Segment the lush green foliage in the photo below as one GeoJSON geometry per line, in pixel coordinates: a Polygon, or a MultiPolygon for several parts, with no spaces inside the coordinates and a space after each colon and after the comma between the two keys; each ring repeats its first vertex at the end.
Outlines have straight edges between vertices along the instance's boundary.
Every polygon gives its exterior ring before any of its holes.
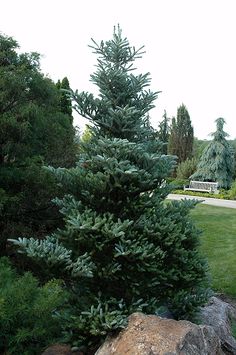
{"type": "Polygon", "coordinates": [[[197,163],[196,157],[191,159],[187,158],[187,159],[178,165],[176,175],[177,179],[187,179],[196,171],[197,163]]]}
{"type": "Polygon", "coordinates": [[[157,136],[160,141],[164,143],[163,146],[162,150],[163,154],[167,154],[167,150],[168,142],[170,134],[170,126],[169,124],[170,118],[167,117],[167,115],[166,110],[164,111],[163,120],[159,123],[158,127],[157,136]]]}
{"type": "Polygon", "coordinates": [[[98,44],[94,41],[92,47],[99,57],[96,72],[90,77],[100,90],[99,98],[85,92],[72,94],[77,112],[94,124],[91,128],[91,138],[88,143],[84,143],[83,152],[75,168],[68,169],[62,168],[50,169],[61,184],[67,187],[69,194],[62,199],[55,200],[64,216],[65,227],[43,241],[20,239],[14,242],[22,251],[56,276],[58,272],[74,295],[74,313],[69,312],[62,323],[68,325],[68,334],[78,341],[89,340],[97,341],[97,337],[125,326],[127,315],[134,311],[140,310],[153,313],[163,304],[169,307],[177,317],[189,317],[205,299],[206,265],[198,252],[199,233],[189,218],[189,211],[197,204],[191,201],[164,203],[170,189],[164,182],[174,166],[173,157],[164,155],[160,152],[162,145],[155,137],[155,133],[149,123],[148,112],[152,107],[157,94],[148,90],[150,79],[148,74],[135,75],[133,69],[133,61],[141,56],[142,51],[129,46],[128,40],[122,37],[120,29],[114,32],[112,40],[98,44]]]}
{"type": "Polygon", "coordinates": [[[184,189],[184,186],[188,185],[189,181],[188,179],[180,179],[168,178],[167,181],[170,185],[170,186],[174,191],[179,189],[182,190],[184,189]]]}
{"type": "Polygon", "coordinates": [[[63,78],[61,82],[59,79],[56,85],[57,87],[60,91],[60,106],[61,112],[70,116],[71,116],[71,120],[73,120],[72,115],[72,105],[71,100],[67,92],[68,91],[70,90],[70,86],[69,81],[67,77],[63,78]]]}
{"type": "Polygon", "coordinates": [[[228,194],[230,199],[236,200],[236,179],[232,184],[230,189],[228,190],[228,194]]]}
{"type": "Polygon", "coordinates": [[[172,119],[172,123],[170,133],[168,147],[168,153],[178,156],[178,163],[184,162],[187,158],[191,159],[193,154],[193,144],[194,138],[193,129],[188,111],[185,105],[182,104],[177,110],[177,117],[172,119]]]}
{"type": "MultiPolygon", "coordinates": [[[[177,194],[185,195],[202,197],[209,198],[213,198],[230,200],[230,199],[234,200],[234,198],[230,198],[229,191],[225,190],[222,189],[218,194],[205,192],[191,191],[184,191],[181,185],[181,190],[179,187],[173,191],[172,192],[172,193],[177,194]]],[[[173,181],[171,184],[175,186],[173,181]]],[[[185,185],[187,185],[186,183],[185,185]]],[[[178,180],[177,181],[178,183],[178,180]]]]}
{"type": "Polygon", "coordinates": [[[236,228],[235,209],[218,207],[205,205],[199,205],[191,214],[198,226],[203,232],[201,239],[201,250],[208,259],[210,269],[212,277],[212,284],[215,291],[224,293],[235,298],[236,298],[236,264],[235,260],[236,252],[236,241],[235,237],[236,233],[236,228]]]}
{"type": "Polygon", "coordinates": [[[201,158],[196,171],[190,178],[194,180],[205,181],[211,181],[218,182],[221,188],[229,189],[232,183],[234,172],[235,165],[233,148],[226,139],[227,133],[225,133],[223,129],[225,121],[223,118],[219,118],[216,120],[217,128],[216,132],[212,134],[213,140],[209,144],[204,150],[202,154],[201,158]]]}
{"type": "Polygon", "coordinates": [[[0,260],[0,352],[13,355],[19,355],[17,354],[28,355],[38,354],[49,344],[55,342],[60,334],[61,329],[59,318],[55,317],[56,312],[62,306],[65,301],[66,295],[57,281],[51,281],[43,286],[39,286],[37,281],[29,272],[19,277],[11,267],[6,257],[0,260]]]}
{"type": "Polygon", "coordinates": [[[74,139],[75,131],[73,127],[71,117],[61,111],[60,100],[60,93],[53,82],[40,72],[39,54],[35,53],[27,54],[18,54],[18,43],[10,37],[0,35],[0,174],[0,185],[2,190],[0,205],[0,255],[6,254],[6,238],[18,235],[41,235],[54,229],[58,226],[59,217],[50,201],[59,191],[54,179],[42,168],[42,164],[50,164],[54,166],[72,166],[75,161],[75,148],[74,139]]]}

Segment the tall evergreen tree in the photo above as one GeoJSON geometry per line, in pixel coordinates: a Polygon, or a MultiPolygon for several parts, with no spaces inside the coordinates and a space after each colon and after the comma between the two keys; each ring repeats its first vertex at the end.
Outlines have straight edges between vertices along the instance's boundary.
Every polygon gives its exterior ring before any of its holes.
{"type": "Polygon", "coordinates": [[[60,91],[60,104],[61,112],[68,115],[72,118],[72,105],[71,100],[67,92],[70,90],[70,86],[69,81],[67,77],[64,77],[61,82],[59,79],[56,85],[57,87],[60,91]]]}
{"type": "Polygon", "coordinates": [[[193,144],[194,138],[193,129],[188,111],[185,105],[183,103],[177,110],[177,117],[172,122],[170,137],[169,150],[168,148],[169,154],[177,155],[178,159],[178,164],[184,161],[188,158],[192,158],[193,150],[193,144]]]}
{"type": "Polygon", "coordinates": [[[206,147],[203,152],[198,165],[197,170],[190,178],[201,181],[211,181],[219,183],[219,187],[227,189],[231,186],[234,174],[235,161],[234,158],[234,151],[232,145],[225,139],[228,135],[224,130],[225,119],[219,117],[216,121],[216,132],[212,133],[213,140],[206,147]]]}
{"type": "Polygon", "coordinates": [[[54,229],[58,221],[58,215],[52,212],[56,209],[51,202],[53,195],[59,191],[52,176],[42,169],[43,163],[52,165],[56,167],[61,166],[71,167],[75,161],[75,146],[74,142],[75,130],[71,122],[71,117],[61,112],[58,90],[53,82],[42,74],[40,70],[40,56],[36,53],[18,53],[18,43],[12,38],[0,34],[0,190],[0,255],[5,254],[6,238],[15,235],[30,235],[34,234],[39,235],[54,229]]]}
{"type": "Polygon", "coordinates": [[[112,40],[98,44],[94,40],[92,49],[98,56],[97,71],[91,76],[92,80],[98,87],[100,92],[97,98],[86,92],[72,94],[77,112],[92,123],[90,141],[84,144],[84,151],[75,169],[51,169],[62,185],[66,185],[71,193],[63,199],[57,201],[65,218],[65,227],[43,241],[31,239],[20,239],[14,242],[25,253],[36,260],[53,274],[64,278],[66,286],[75,293],[73,315],[63,321],[81,341],[103,336],[110,331],[124,326],[128,315],[134,311],[156,312],[160,306],[167,305],[177,317],[189,316],[205,298],[205,292],[202,288],[206,276],[205,265],[198,252],[198,233],[188,216],[189,211],[196,203],[192,201],[172,202],[166,204],[165,199],[170,190],[163,183],[173,167],[173,157],[165,156],[158,152],[160,145],[155,138],[155,133],[148,121],[148,112],[152,107],[157,94],[147,90],[150,82],[149,74],[134,75],[133,62],[142,55],[142,47],[138,50],[130,46],[128,40],[122,37],[120,28],[114,31],[112,40]]]}
{"type": "Polygon", "coordinates": [[[169,124],[170,118],[167,117],[166,109],[165,111],[164,109],[163,119],[159,124],[158,128],[159,127],[157,135],[160,141],[164,143],[163,146],[162,150],[163,154],[167,154],[168,143],[170,134],[170,128],[169,124]]]}
{"type": "Polygon", "coordinates": [[[177,129],[176,118],[174,117],[172,117],[171,121],[170,132],[168,142],[167,150],[168,154],[173,154],[173,151],[174,153],[177,142],[177,129]]]}

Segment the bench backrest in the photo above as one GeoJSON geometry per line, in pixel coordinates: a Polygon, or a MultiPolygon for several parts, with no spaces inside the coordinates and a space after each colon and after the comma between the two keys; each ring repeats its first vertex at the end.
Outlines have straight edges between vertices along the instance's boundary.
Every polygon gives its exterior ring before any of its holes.
{"type": "Polygon", "coordinates": [[[218,183],[217,182],[213,182],[197,181],[190,181],[189,187],[192,188],[209,190],[209,191],[213,190],[211,191],[217,190],[218,186],[218,183]]]}

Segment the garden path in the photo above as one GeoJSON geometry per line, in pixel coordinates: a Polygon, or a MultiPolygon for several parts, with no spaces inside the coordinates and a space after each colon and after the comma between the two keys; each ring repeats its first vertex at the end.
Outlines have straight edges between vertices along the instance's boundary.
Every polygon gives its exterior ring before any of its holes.
{"type": "Polygon", "coordinates": [[[226,200],[214,198],[201,197],[197,196],[183,195],[173,194],[169,194],[167,197],[167,199],[175,200],[188,199],[196,199],[202,201],[203,204],[206,204],[215,206],[232,208],[236,208],[236,201],[230,200],[226,200]]]}

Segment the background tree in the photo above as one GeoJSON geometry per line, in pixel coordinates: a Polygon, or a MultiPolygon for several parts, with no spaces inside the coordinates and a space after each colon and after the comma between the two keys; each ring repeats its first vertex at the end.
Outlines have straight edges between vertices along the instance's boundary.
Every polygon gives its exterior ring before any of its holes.
{"type": "Polygon", "coordinates": [[[187,159],[178,165],[176,172],[176,178],[179,179],[189,179],[189,177],[196,171],[197,163],[197,159],[195,158],[191,158],[193,159],[187,159]]]}
{"type": "Polygon", "coordinates": [[[142,55],[142,48],[138,50],[130,46],[128,40],[122,37],[120,28],[114,31],[112,40],[98,44],[94,40],[92,48],[98,56],[97,71],[91,76],[92,80],[98,87],[100,92],[98,99],[86,92],[71,94],[75,102],[74,106],[79,114],[86,118],[94,125],[90,127],[92,136],[88,143],[84,145],[84,153],[74,169],[50,169],[62,185],[66,185],[70,194],[57,201],[65,220],[65,227],[43,241],[31,239],[20,239],[14,242],[25,253],[41,264],[47,270],[63,279],[69,290],[74,293],[72,314],[62,321],[69,334],[73,334],[80,342],[97,341],[108,332],[125,326],[128,315],[135,311],[157,312],[158,308],[164,305],[169,307],[177,317],[189,316],[205,298],[205,264],[198,252],[198,233],[188,216],[189,211],[196,203],[191,201],[164,203],[170,189],[163,183],[173,167],[173,157],[163,155],[158,149],[160,145],[148,120],[148,112],[152,107],[157,94],[146,89],[150,82],[149,74],[134,75],[133,62],[142,55]]]}
{"type": "Polygon", "coordinates": [[[158,128],[157,136],[160,141],[164,143],[162,150],[163,154],[167,154],[167,150],[168,142],[170,134],[170,126],[169,124],[170,118],[167,117],[166,109],[165,111],[164,109],[163,120],[159,123],[158,128]]]}
{"type": "Polygon", "coordinates": [[[225,138],[229,135],[223,130],[225,122],[224,118],[218,118],[216,121],[216,132],[212,133],[213,140],[210,142],[204,150],[200,159],[200,161],[197,167],[197,171],[190,178],[201,181],[211,181],[218,182],[221,188],[229,189],[231,185],[233,179],[235,162],[234,157],[234,153],[232,145],[225,138]]]}
{"type": "Polygon", "coordinates": [[[18,235],[30,235],[34,234],[41,235],[51,231],[58,223],[59,215],[54,213],[55,209],[50,200],[59,190],[52,176],[41,168],[43,164],[49,164],[55,166],[72,166],[75,161],[75,150],[74,139],[75,131],[69,115],[61,112],[60,105],[60,96],[54,83],[48,78],[43,76],[40,70],[40,56],[36,53],[18,53],[18,43],[12,38],[0,34],[0,183],[1,189],[0,200],[0,254],[6,254],[6,238],[18,235]]]}
{"type": "Polygon", "coordinates": [[[188,111],[185,105],[183,103],[177,110],[177,118],[172,120],[169,142],[168,150],[169,154],[177,155],[178,159],[178,164],[184,161],[188,158],[192,159],[193,151],[193,144],[194,138],[193,129],[188,111]]]}
{"type": "Polygon", "coordinates": [[[70,116],[72,116],[71,117],[73,121],[72,112],[72,105],[71,100],[69,96],[65,90],[70,90],[70,86],[69,81],[67,77],[64,77],[61,82],[59,79],[56,85],[57,87],[60,91],[60,104],[61,112],[62,112],[70,116]]]}
{"type": "Polygon", "coordinates": [[[172,117],[171,121],[170,132],[169,137],[168,144],[167,148],[168,154],[173,154],[174,151],[177,143],[177,129],[176,118],[174,117],[172,117]]]}

